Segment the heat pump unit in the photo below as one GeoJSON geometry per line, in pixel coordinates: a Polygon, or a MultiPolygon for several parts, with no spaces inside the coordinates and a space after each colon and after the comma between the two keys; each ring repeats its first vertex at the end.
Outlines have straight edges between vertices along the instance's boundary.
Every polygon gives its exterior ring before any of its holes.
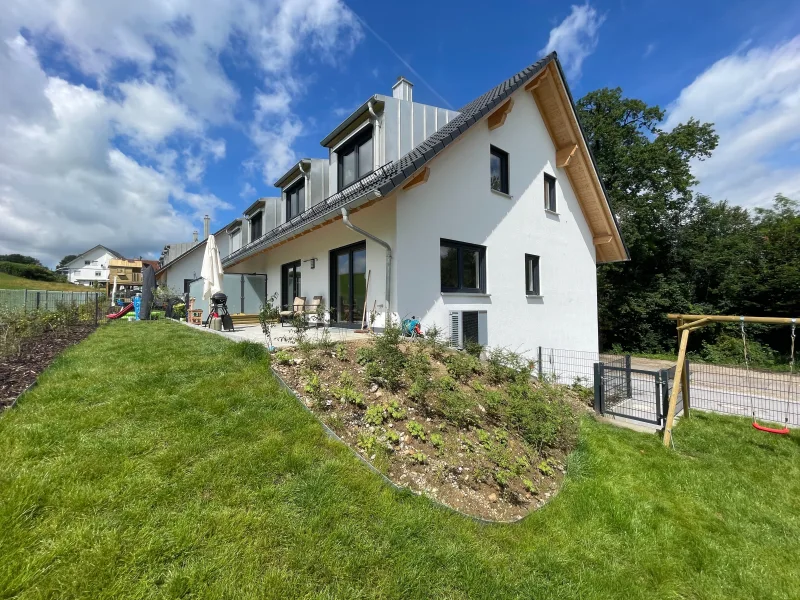
{"type": "Polygon", "coordinates": [[[470,341],[476,342],[484,346],[488,344],[487,325],[487,311],[452,311],[449,313],[450,319],[450,342],[451,346],[459,348],[464,348],[465,344],[470,341]]]}

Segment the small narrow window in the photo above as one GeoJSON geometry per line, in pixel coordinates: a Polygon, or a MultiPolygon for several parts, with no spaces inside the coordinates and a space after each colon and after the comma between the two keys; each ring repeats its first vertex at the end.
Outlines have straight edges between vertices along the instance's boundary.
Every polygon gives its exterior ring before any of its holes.
{"type": "Polygon", "coordinates": [[[305,192],[304,181],[302,178],[300,181],[286,191],[286,221],[289,221],[305,210],[305,192]]]}
{"type": "Polygon", "coordinates": [[[485,293],[485,247],[442,239],[440,243],[440,266],[441,292],[485,293]]]}
{"type": "Polygon", "coordinates": [[[544,174],[544,202],[546,211],[557,212],[556,191],[556,178],[548,174],[544,174]]]}
{"type": "Polygon", "coordinates": [[[525,269],[526,295],[535,296],[540,296],[540,285],[539,264],[540,260],[539,256],[529,254],[525,254],[525,269]]]}
{"type": "Polygon", "coordinates": [[[262,236],[262,221],[263,213],[260,211],[253,215],[250,219],[250,231],[251,235],[250,237],[251,241],[255,241],[262,236]]]}
{"type": "Polygon", "coordinates": [[[101,277],[101,272],[97,271],[95,273],[95,277],[101,277]]]}
{"type": "Polygon", "coordinates": [[[91,261],[89,260],[85,260],[84,263],[86,265],[91,265],[91,261]]]}
{"type": "Polygon", "coordinates": [[[490,179],[491,189],[505,194],[509,194],[509,178],[508,153],[494,146],[490,146],[490,179]]]}

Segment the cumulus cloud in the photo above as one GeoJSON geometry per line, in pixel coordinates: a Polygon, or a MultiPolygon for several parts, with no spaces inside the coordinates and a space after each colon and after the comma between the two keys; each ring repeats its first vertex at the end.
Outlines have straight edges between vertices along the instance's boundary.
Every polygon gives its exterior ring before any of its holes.
{"type": "Polygon", "coordinates": [[[293,144],[303,130],[303,123],[292,111],[292,102],[305,91],[295,80],[296,62],[301,59],[319,64],[332,63],[332,57],[346,56],[363,35],[354,16],[340,0],[231,0],[225,3],[202,0],[141,0],[131,3],[102,0],[9,0],[0,23],[0,185],[0,252],[23,251],[55,263],[62,255],[101,243],[132,255],[155,253],[163,243],[187,238],[196,216],[232,207],[202,188],[207,164],[225,159],[227,149],[221,128],[249,133],[265,178],[295,159],[293,144]],[[228,77],[223,66],[226,56],[247,67],[257,82],[254,105],[241,107],[242,89],[228,77]],[[70,68],[47,71],[53,62],[70,68]]]}
{"type": "Polygon", "coordinates": [[[550,31],[548,42],[541,52],[546,53],[556,51],[568,77],[573,80],[580,78],[583,61],[595,51],[599,38],[599,30],[605,18],[587,3],[583,5],[572,5],[570,14],[558,25],[550,31]]]}
{"type": "Polygon", "coordinates": [[[772,47],[751,47],[748,51],[740,50],[716,62],[696,78],[669,107],[665,128],[669,129],[691,117],[714,123],[720,138],[719,146],[712,157],[695,165],[695,171],[700,181],[700,190],[719,200],[725,199],[743,206],[767,205],[777,192],[800,198],[800,155],[790,150],[800,144],[800,36],[772,47]]]}

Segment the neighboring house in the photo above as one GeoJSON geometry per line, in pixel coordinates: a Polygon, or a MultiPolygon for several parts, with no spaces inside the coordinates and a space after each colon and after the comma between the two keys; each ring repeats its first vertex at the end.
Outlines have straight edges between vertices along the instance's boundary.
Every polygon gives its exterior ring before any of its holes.
{"type": "Polygon", "coordinates": [[[112,259],[119,259],[123,258],[121,254],[102,245],[98,245],[78,255],[75,259],[59,268],[58,272],[64,274],[70,282],[81,285],[92,286],[105,285],[109,277],[109,264],[112,259]]]}
{"type": "Polygon", "coordinates": [[[401,78],[393,88],[393,97],[373,96],[321,142],[328,150],[327,169],[315,169],[316,159],[303,159],[275,184],[281,188],[280,223],[223,258],[225,273],[267,273],[269,294],[279,290],[282,305],[290,304],[295,296],[323,296],[337,325],[359,326],[365,311],[376,310],[378,327],[389,312],[395,319],[416,316],[427,327],[436,323],[459,346],[469,340],[519,350],[544,347],[598,351],[596,264],[628,260],[628,254],[577,117],[560,63],[554,52],[508,79],[456,112],[412,103],[412,84],[401,78]]]}
{"type": "MultiPolygon", "coordinates": [[[[200,277],[205,249],[210,227],[210,219],[207,215],[204,219],[204,236],[202,240],[190,246],[180,255],[172,257],[156,271],[156,277],[159,285],[166,285],[179,293],[187,293],[189,289],[189,283],[200,277]]],[[[237,223],[241,226],[241,219],[238,219],[213,234],[222,257],[230,252],[231,235],[228,230],[237,223]]]]}

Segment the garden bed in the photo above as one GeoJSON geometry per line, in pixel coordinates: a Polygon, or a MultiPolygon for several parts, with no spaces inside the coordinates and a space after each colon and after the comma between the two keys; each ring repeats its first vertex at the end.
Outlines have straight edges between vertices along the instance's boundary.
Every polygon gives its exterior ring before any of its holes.
{"type": "Polygon", "coordinates": [[[345,442],[397,484],[419,492],[465,514],[489,520],[512,521],[543,505],[558,492],[566,469],[566,457],[575,445],[578,417],[588,406],[576,390],[532,379],[529,375],[534,365],[511,352],[493,351],[482,361],[466,353],[448,349],[437,339],[407,342],[391,331],[385,335],[367,340],[338,344],[326,341],[314,345],[301,342],[296,349],[276,353],[272,367],[311,410],[345,442]]]}

